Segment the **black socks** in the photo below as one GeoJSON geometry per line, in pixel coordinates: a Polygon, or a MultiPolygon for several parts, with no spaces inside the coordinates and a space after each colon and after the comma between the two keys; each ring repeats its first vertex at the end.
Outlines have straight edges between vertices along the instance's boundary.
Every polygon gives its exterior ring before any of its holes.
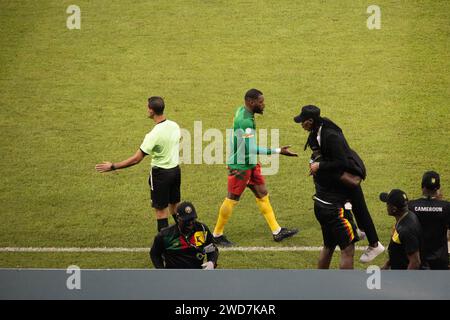
{"type": "Polygon", "coordinates": [[[157,219],[157,226],[158,232],[161,231],[162,228],[168,227],[169,223],[168,225],[168,219],[166,218],[162,218],[164,219],[157,219]]]}

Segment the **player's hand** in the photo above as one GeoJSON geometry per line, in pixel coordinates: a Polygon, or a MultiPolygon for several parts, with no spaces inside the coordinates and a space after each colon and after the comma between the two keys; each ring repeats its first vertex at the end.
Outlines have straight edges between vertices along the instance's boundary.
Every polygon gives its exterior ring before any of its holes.
{"type": "Polygon", "coordinates": [[[296,157],[299,155],[296,153],[291,152],[289,149],[291,146],[289,145],[287,146],[285,146],[281,147],[280,154],[287,156],[296,157]]]}
{"type": "Polygon", "coordinates": [[[319,169],[319,162],[314,162],[310,164],[310,175],[315,175],[319,169]]]}
{"type": "Polygon", "coordinates": [[[100,164],[96,164],[95,169],[99,172],[103,173],[104,172],[112,171],[112,163],[110,162],[104,162],[100,164]]]}
{"type": "Polygon", "coordinates": [[[203,271],[204,270],[214,270],[214,263],[211,261],[207,261],[206,263],[202,264],[203,271]]]}

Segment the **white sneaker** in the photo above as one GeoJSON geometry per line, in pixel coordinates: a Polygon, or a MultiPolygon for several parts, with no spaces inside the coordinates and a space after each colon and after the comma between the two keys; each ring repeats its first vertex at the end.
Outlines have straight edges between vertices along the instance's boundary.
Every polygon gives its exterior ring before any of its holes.
{"type": "Polygon", "coordinates": [[[366,239],[366,233],[358,228],[357,230],[357,234],[360,240],[362,240],[366,239]]]}
{"type": "Polygon", "coordinates": [[[367,264],[369,262],[376,258],[379,254],[383,253],[385,249],[383,245],[379,242],[377,247],[370,247],[370,245],[362,255],[361,254],[360,261],[367,264]]]}

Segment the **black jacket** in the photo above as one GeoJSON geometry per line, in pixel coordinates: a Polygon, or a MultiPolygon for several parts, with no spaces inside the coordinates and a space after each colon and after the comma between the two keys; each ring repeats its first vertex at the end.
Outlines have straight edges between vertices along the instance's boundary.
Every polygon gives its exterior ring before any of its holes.
{"type": "Polygon", "coordinates": [[[170,226],[161,230],[156,236],[150,252],[150,257],[155,268],[197,269],[201,269],[205,258],[208,261],[212,261],[216,267],[219,252],[213,241],[213,237],[207,226],[200,222],[196,221],[193,229],[191,233],[187,235],[183,235],[176,224],[170,226]]]}
{"type": "Polygon", "coordinates": [[[352,150],[346,140],[341,128],[329,119],[327,118],[322,118],[321,121],[322,126],[320,138],[321,140],[321,146],[318,145],[317,137],[318,127],[310,133],[306,146],[310,146],[312,150],[320,150],[321,158],[320,168],[327,170],[340,170],[341,172],[346,171],[366,179],[366,169],[362,160],[356,152],[352,150]]]}
{"type": "Polygon", "coordinates": [[[355,151],[351,149],[341,129],[333,122],[326,118],[322,118],[319,123],[322,127],[320,135],[320,147],[317,140],[317,135],[320,125],[310,133],[305,147],[309,145],[314,154],[314,160],[320,162],[319,170],[314,178],[316,189],[316,195],[323,200],[333,202],[341,202],[346,200],[348,193],[348,189],[340,181],[340,177],[344,171],[357,175],[365,179],[366,175],[366,170],[362,160],[355,151]]]}

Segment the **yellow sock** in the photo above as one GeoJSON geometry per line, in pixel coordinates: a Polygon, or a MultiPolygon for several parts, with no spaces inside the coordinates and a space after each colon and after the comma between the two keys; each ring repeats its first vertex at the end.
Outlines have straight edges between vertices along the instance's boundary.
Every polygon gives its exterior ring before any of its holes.
{"type": "Polygon", "coordinates": [[[280,230],[280,226],[277,221],[275,217],[275,215],[269,200],[269,195],[264,196],[266,197],[260,198],[255,198],[260,211],[262,213],[272,232],[273,233],[275,233],[280,230]]]}
{"type": "Polygon", "coordinates": [[[237,205],[238,201],[232,200],[228,198],[225,198],[220,208],[219,213],[218,219],[213,233],[215,237],[216,236],[219,236],[223,234],[224,228],[230,217],[232,213],[234,207],[237,205]]]}

